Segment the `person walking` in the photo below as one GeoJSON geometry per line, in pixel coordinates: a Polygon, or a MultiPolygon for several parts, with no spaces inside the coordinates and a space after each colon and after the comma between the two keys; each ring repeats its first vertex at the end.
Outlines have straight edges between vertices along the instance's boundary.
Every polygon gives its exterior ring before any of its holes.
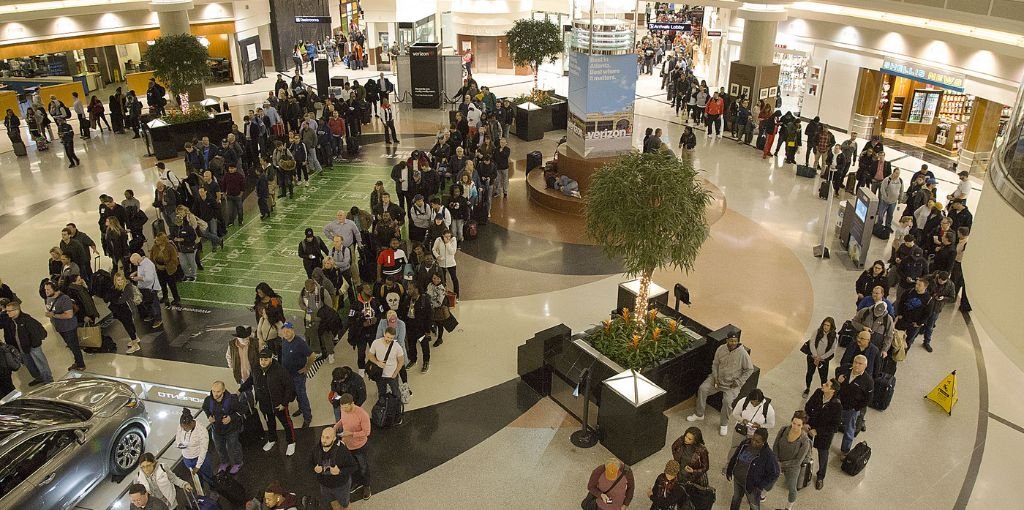
{"type": "Polygon", "coordinates": [[[827,380],[830,362],[835,356],[838,347],[837,332],[834,318],[826,317],[822,322],[816,332],[814,338],[809,340],[801,347],[801,351],[806,355],[807,369],[805,376],[805,389],[802,394],[806,397],[810,392],[810,388],[814,373],[816,370],[822,384],[827,380]]]}
{"type": "Polygon", "coordinates": [[[321,238],[315,236],[312,228],[305,228],[305,238],[299,242],[297,251],[299,258],[302,259],[307,278],[311,278],[312,272],[315,268],[322,267],[322,262],[325,255],[329,254],[327,247],[321,238]]]}
{"type": "Polygon", "coordinates": [[[68,169],[78,166],[82,163],[75,153],[74,145],[75,135],[73,127],[69,124],[65,118],[61,117],[56,117],[58,126],[57,132],[65,151],[65,157],[69,163],[68,169]]]}
{"type": "Polygon", "coordinates": [[[362,407],[356,404],[352,394],[346,393],[339,397],[341,415],[333,428],[358,463],[358,477],[354,477],[351,492],[355,492],[361,488],[363,500],[369,499],[372,493],[370,486],[371,479],[368,458],[368,439],[371,433],[371,424],[369,415],[362,407]]]}
{"type": "Polygon", "coordinates": [[[635,482],[632,470],[615,458],[610,458],[603,464],[595,468],[592,472],[587,485],[588,498],[594,498],[596,508],[600,510],[624,510],[631,504],[634,494],[635,482]]]}
{"type": "MultiPolygon", "coordinates": [[[[394,112],[390,103],[386,98],[381,98],[380,114],[379,116],[384,124],[383,129],[385,137],[385,143],[388,145],[392,144],[392,139],[395,144],[399,144],[399,140],[397,136],[397,132],[395,126],[394,112]]],[[[400,191],[399,195],[400,201],[404,202],[404,196],[400,191]]]]}
{"type": "Polygon", "coordinates": [[[818,467],[815,479],[815,490],[821,490],[824,484],[833,437],[842,425],[842,404],[838,396],[838,392],[842,384],[834,378],[822,384],[821,388],[816,389],[804,406],[807,416],[808,434],[813,440],[812,446],[817,450],[818,458],[818,467]]]}
{"type": "Polygon", "coordinates": [[[781,428],[775,438],[773,449],[776,455],[781,473],[784,476],[788,493],[788,502],[786,510],[792,510],[797,498],[798,484],[802,464],[809,455],[812,446],[811,441],[804,429],[808,418],[806,412],[802,410],[797,410],[791,419],[791,423],[781,428]]]}
{"type": "Polygon", "coordinates": [[[837,379],[842,385],[839,391],[839,398],[842,403],[842,414],[843,438],[841,444],[841,450],[843,457],[850,452],[858,426],[858,420],[862,411],[867,406],[871,399],[874,383],[873,376],[867,372],[867,358],[862,355],[856,355],[851,366],[841,368],[837,373],[837,379]]]}
{"type": "Polygon", "coordinates": [[[754,366],[746,349],[742,347],[737,333],[730,333],[725,344],[717,347],[712,364],[712,373],[703,381],[698,390],[696,408],[693,414],[687,417],[688,422],[703,421],[705,417],[706,401],[710,394],[722,392],[722,408],[720,414],[720,436],[728,436],[728,424],[730,408],[733,402],[737,399],[740,390],[747,379],[754,372],[754,366]]]}
{"type": "Polygon", "coordinates": [[[243,392],[253,388],[257,405],[264,416],[267,427],[266,441],[263,447],[263,451],[270,451],[277,442],[277,421],[283,426],[287,443],[286,456],[292,456],[295,451],[295,432],[293,423],[288,411],[289,404],[294,398],[294,389],[287,372],[279,362],[275,360],[273,350],[265,349],[259,353],[258,365],[254,367],[250,378],[238,391],[243,392]]]}
{"type": "Polygon", "coordinates": [[[322,429],[319,447],[314,449],[311,458],[312,469],[316,476],[319,486],[321,498],[329,503],[332,510],[341,510],[349,508],[351,494],[352,474],[358,471],[359,465],[346,446],[338,438],[334,426],[328,426],[322,429]]]}
{"type": "Polygon", "coordinates": [[[77,331],[79,324],[73,309],[73,299],[59,290],[56,284],[47,280],[43,285],[45,297],[45,316],[50,319],[54,329],[62,338],[74,357],[74,364],[68,367],[68,371],[75,370],[82,371],[86,368],[82,352],[79,346],[77,331]]]}
{"type": "Polygon", "coordinates": [[[733,482],[733,494],[730,505],[730,510],[739,510],[745,497],[750,510],[760,510],[762,493],[775,483],[780,474],[778,461],[774,453],[767,444],[769,435],[768,430],[762,428],[756,430],[751,438],[745,440],[740,444],[731,457],[726,469],[726,479],[733,482]]]}
{"type": "Polygon", "coordinates": [[[53,382],[53,376],[46,357],[42,348],[42,342],[47,336],[47,332],[40,322],[30,315],[22,311],[22,302],[16,298],[7,302],[3,309],[13,329],[13,336],[5,336],[7,343],[13,344],[21,351],[23,364],[33,378],[28,384],[30,387],[53,382]]]}
{"type": "Polygon", "coordinates": [[[296,334],[292,322],[284,322],[280,328],[279,333],[283,341],[281,351],[280,360],[291,379],[299,409],[292,413],[292,417],[303,416],[302,428],[307,428],[311,425],[312,415],[306,385],[308,371],[316,360],[316,356],[309,347],[304,338],[296,334]]]}
{"type": "Polygon", "coordinates": [[[215,381],[212,386],[211,392],[204,400],[202,407],[203,412],[208,418],[212,439],[220,460],[218,472],[222,472],[230,468],[230,474],[234,475],[238,473],[243,464],[242,449],[239,437],[245,418],[242,412],[242,406],[238,396],[227,391],[225,385],[222,381],[215,381]]]}

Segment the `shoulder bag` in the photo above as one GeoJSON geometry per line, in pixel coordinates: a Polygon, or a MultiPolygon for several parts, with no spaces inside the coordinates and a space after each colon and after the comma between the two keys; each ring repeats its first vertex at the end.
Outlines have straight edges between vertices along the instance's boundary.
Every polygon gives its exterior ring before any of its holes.
{"type": "MultiPolygon", "coordinates": [[[[383,377],[383,368],[373,363],[369,363],[365,370],[367,377],[372,381],[377,382],[383,377]]],[[[382,362],[386,364],[395,342],[392,342],[388,347],[382,362]]]]}

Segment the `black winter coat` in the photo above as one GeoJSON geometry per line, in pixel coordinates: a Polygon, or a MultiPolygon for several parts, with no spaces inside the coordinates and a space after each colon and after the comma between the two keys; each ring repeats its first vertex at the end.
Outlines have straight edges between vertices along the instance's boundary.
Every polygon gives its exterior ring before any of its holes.
{"type": "Polygon", "coordinates": [[[808,415],[808,425],[817,432],[813,440],[813,448],[829,448],[834,434],[837,433],[842,423],[842,404],[837,395],[824,404],[822,390],[817,388],[803,408],[808,415]]]}
{"type": "Polygon", "coordinates": [[[279,405],[285,406],[294,399],[294,389],[290,377],[285,369],[278,361],[275,360],[265,369],[258,365],[252,368],[250,379],[243,384],[240,392],[248,391],[250,387],[254,389],[257,403],[262,410],[269,410],[279,405]]]}

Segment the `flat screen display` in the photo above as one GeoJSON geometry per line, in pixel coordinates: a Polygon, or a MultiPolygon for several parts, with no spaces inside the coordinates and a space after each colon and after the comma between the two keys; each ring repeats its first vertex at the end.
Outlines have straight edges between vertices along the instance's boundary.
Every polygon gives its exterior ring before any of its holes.
{"type": "Polygon", "coordinates": [[[868,210],[868,203],[862,199],[858,198],[855,207],[855,213],[857,217],[863,222],[865,222],[868,210]]]}

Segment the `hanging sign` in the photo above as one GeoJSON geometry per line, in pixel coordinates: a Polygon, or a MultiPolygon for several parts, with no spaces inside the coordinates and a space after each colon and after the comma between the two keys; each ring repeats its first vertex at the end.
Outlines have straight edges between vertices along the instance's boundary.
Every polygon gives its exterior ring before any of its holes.
{"type": "Polygon", "coordinates": [[[906,78],[962,93],[964,89],[964,75],[953,73],[908,62],[885,58],[881,68],[882,72],[906,78]]]}
{"type": "Polygon", "coordinates": [[[331,24],[331,16],[295,16],[295,23],[304,24],[331,24]]]}
{"type": "Polygon", "coordinates": [[[664,30],[687,31],[691,30],[691,23],[675,22],[649,22],[646,27],[650,30],[664,30]]]}

